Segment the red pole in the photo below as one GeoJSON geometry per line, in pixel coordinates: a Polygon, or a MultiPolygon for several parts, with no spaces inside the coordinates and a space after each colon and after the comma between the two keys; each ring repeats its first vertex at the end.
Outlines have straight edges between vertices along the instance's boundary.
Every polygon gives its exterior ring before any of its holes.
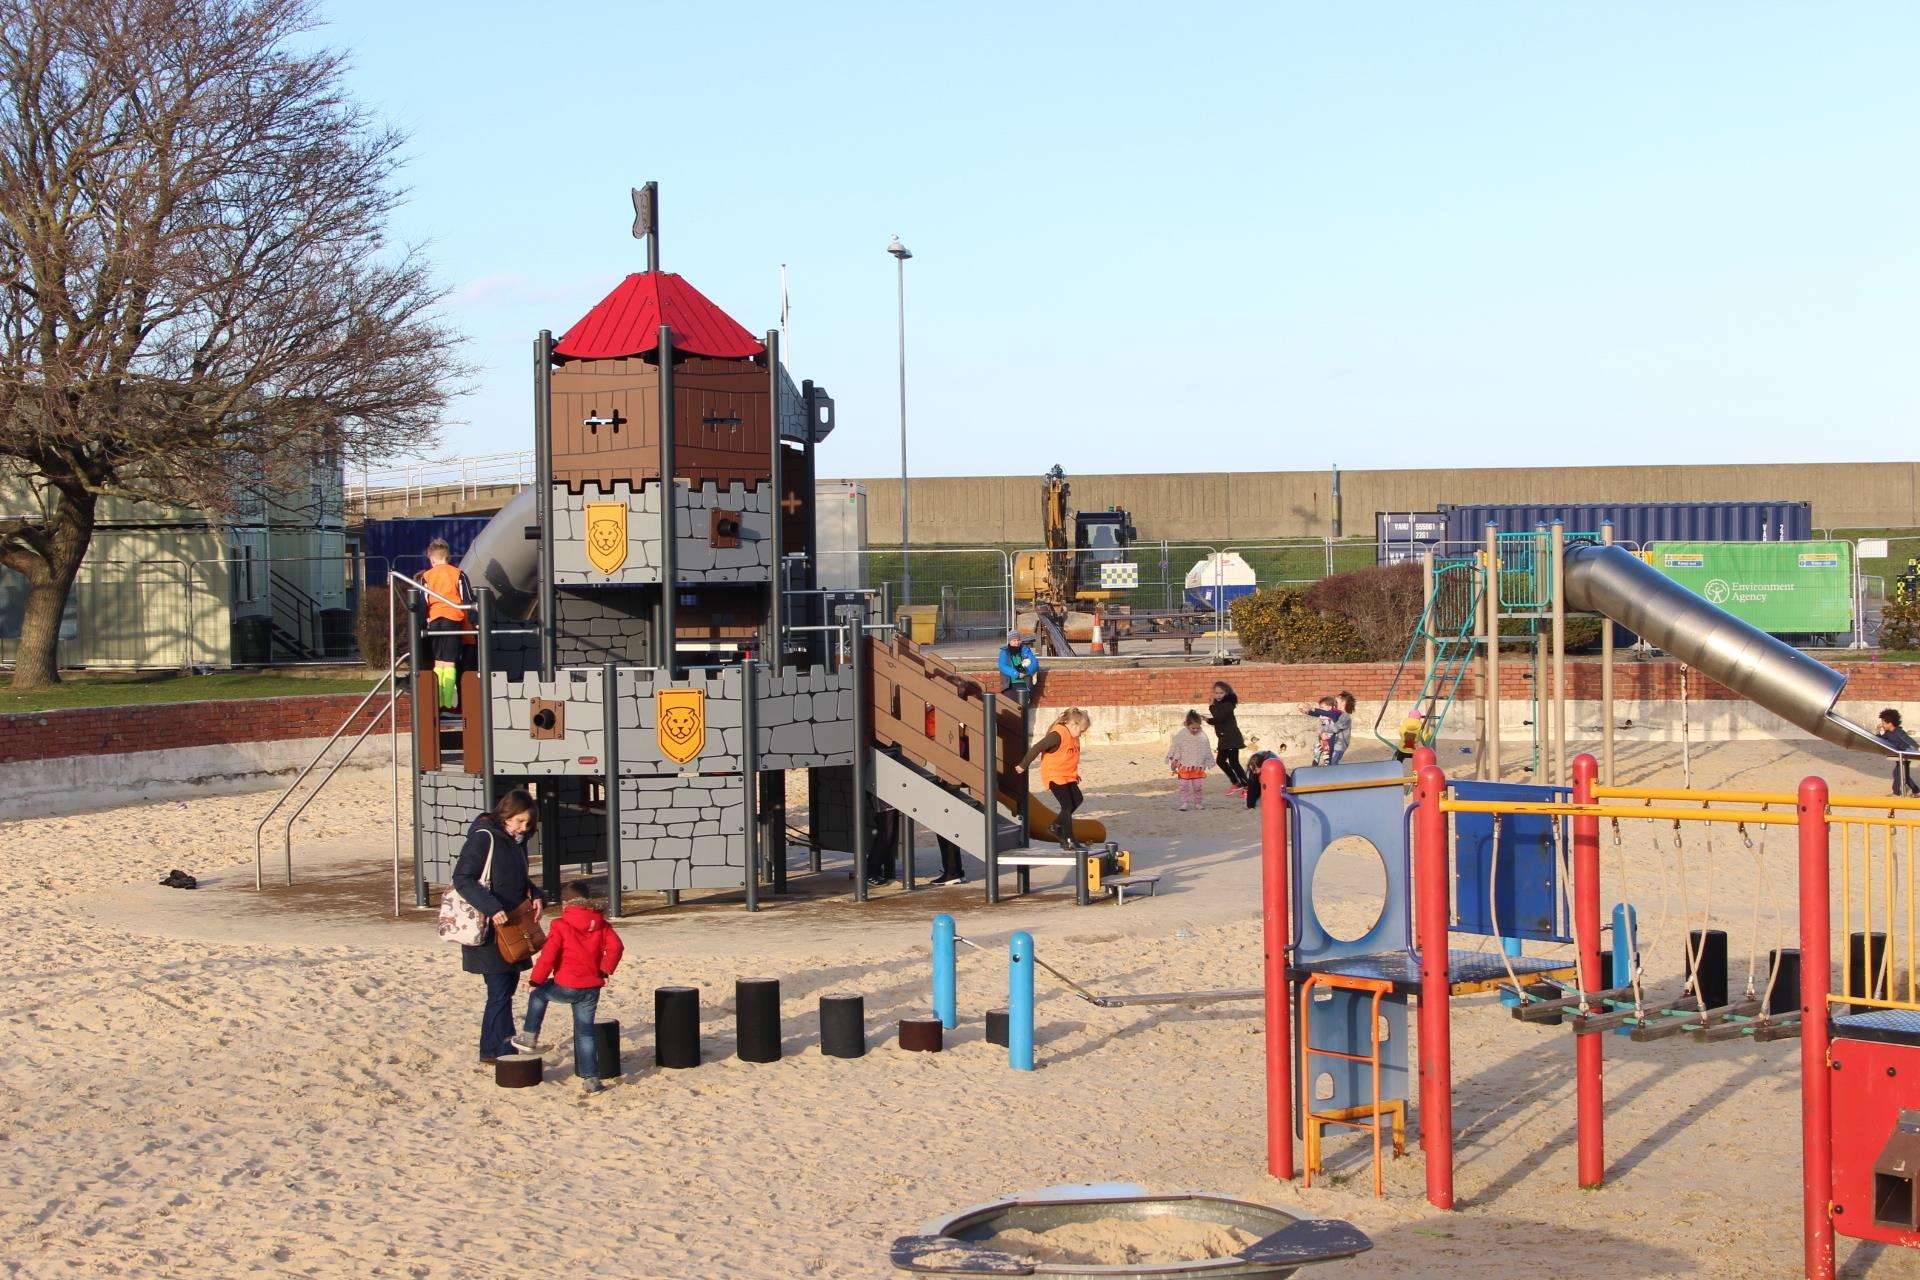
{"type": "Polygon", "coordinates": [[[1266,1041],[1267,1158],[1270,1175],[1287,1181],[1294,1177],[1292,1134],[1293,1119],[1288,962],[1290,923],[1288,880],[1290,863],[1287,833],[1286,768],[1278,758],[1263,762],[1260,773],[1261,797],[1262,889],[1266,1041]]]}
{"type": "Polygon", "coordinates": [[[1419,999],[1419,1047],[1423,1144],[1426,1149],[1426,1185],[1429,1202],[1441,1210],[1453,1207],[1450,1053],[1449,876],[1446,815],[1439,806],[1445,791],[1445,776],[1437,766],[1429,764],[1419,772],[1416,789],[1414,876],[1421,962],[1421,993],[1419,999]]]}
{"type": "MultiPolygon", "coordinates": [[[[1600,911],[1599,819],[1591,815],[1572,818],[1574,926],[1579,945],[1577,960],[1580,989],[1590,992],[1610,986],[1601,976],[1599,951],[1600,911]]],[[[1596,1034],[1576,1035],[1578,1143],[1578,1183],[1584,1189],[1602,1186],[1605,1173],[1603,1067],[1603,1036],[1596,1034]]],[[[1599,766],[1592,755],[1581,753],[1572,761],[1573,799],[1576,804],[1591,804],[1599,766]]]]}
{"type": "Polygon", "coordinates": [[[1822,778],[1808,777],[1800,784],[1798,802],[1801,974],[1801,1041],[1805,1274],[1811,1280],[1830,1280],[1834,1276],[1835,1256],[1831,1203],[1833,1153],[1830,1079],[1828,1063],[1829,1037],[1828,1001],[1831,979],[1828,787],[1822,778]]]}

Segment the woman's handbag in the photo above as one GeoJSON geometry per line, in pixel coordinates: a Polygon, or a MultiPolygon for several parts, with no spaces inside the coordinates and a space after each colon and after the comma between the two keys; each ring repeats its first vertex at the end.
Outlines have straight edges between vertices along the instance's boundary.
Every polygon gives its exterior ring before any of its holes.
{"type": "MultiPolygon", "coordinates": [[[[455,889],[449,886],[442,895],[437,925],[438,934],[444,941],[463,946],[476,946],[484,943],[488,936],[489,918],[473,906],[455,889]]],[[[479,878],[483,883],[490,883],[493,851],[493,835],[488,831],[489,851],[479,878]]]]}
{"type": "Polygon", "coordinates": [[[508,921],[495,930],[494,935],[496,946],[502,959],[510,964],[517,964],[533,955],[545,944],[546,936],[539,923],[540,905],[536,899],[530,897],[508,913],[508,921]]]}

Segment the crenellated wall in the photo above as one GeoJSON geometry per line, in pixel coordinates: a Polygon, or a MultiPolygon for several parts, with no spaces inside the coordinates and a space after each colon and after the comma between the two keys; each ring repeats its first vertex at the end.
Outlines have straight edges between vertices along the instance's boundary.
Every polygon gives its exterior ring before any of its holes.
{"type": "MultiPolygon", "coordinates": [[[[656,481],[636,487],[622,480],[605,487],[588,481],[577,494],[563,484],[553,486],[555,583],[564,587],[618,584],[657,584],[660,580],[660,487],[656,481]],[[626,556],[610,573],[594,565],[587,546],[587,506],[614,501],[626,507],[626,556]]],[[[774,501],[771,485],[717,484],[711,480],[695,486],[675,485],[677,575],[683,585],[732,582],[761,583],[770,582],[774,501]],[[713,512],[738,512],[740,529],[737,546],[715,546],[713,512]]]]}

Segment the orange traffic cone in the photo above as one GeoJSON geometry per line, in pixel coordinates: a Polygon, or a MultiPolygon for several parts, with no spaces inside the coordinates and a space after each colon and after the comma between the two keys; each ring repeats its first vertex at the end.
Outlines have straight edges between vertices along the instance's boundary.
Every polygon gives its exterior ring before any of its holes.
{"type": "Polygon", "coordinates": [[[1091,637],[1090,652],[1094,654],[1100,654],[1104,653],[1102,625],[1102,616],[1096,613],[1091,637]]]}

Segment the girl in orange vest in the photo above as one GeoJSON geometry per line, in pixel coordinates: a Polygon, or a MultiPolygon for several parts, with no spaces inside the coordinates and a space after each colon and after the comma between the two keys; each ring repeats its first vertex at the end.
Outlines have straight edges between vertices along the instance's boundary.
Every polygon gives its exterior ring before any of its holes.
{"type": "Polygon", "coordinates": [[[1062,712],[1045,736],[1033,743],[1026,755],[1015,767],[1015,772],[1024,772],[1037,757],[1041,760],[1041,777],[1058,804],[1060,812],[1049,832],[1063,845],[1071,844],[1072,816],[1084,799],[1080,784],[1081,740],[1090,727],[1090,717],[1081,709],[1074,707],[1062,712]]]}

